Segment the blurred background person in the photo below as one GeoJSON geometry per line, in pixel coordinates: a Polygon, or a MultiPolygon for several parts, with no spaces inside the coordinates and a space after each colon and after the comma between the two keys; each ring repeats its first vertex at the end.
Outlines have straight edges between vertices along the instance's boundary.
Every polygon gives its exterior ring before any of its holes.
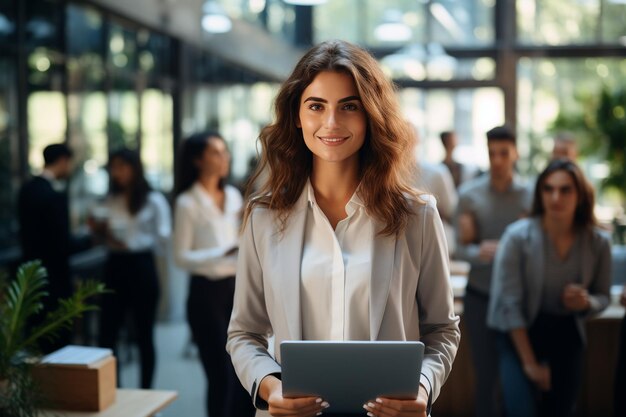
{"type": "Polygon", "coordinates": [[[102,302],[99,342],[100,346],[116,350],[119,333],[129,312],[140,355],[140,386],[145,389],[151,388],[155,369],[155,359],[154,332],[159,294],[159,284],[154,254],[160,254],[171,232],[171,215],[169,205],[162,193],[152,190],[145,177],[143,167],[138,153],[128,149],[121,149],[111,153],[108,160],[109,184],[109,192],[102,206],[107,214],[103,216],[102,209],[98,219],[90,222],[93,230],[103,238],[108,250],[108,256],[105,266],[105,284],[113,292],[104,296],[102,302]]]}
{"type": "MultiPolygon", "coordinates": [[[[41,174],[24,183],[19,192],[18,201],[18,216],[20,227],[20,239],[23,261],[40,259],[47,272],[48,285],[46,289],[48,296],[43,299],[43,308],[30,325],[35,326],[44,318],[46,314],[56,308],[59,298],[66,298],[72,295],[73,289],[69,260],[70,255],[79,249],[77,241],[72,238],[70,233],[68,199],[64,186],[61,181],[68,179],[71,173],[73,151],[65,144],[53,144],[45,147],[43,153],[45,167],[41,174]]],[[[64,329],[55,340],[43,341],[40,345],[41,353],[49,353],[71,343],[72,332],[64,329]]]]}
{"type": "Polygon", "coordinates": [[[458,144],[458,139],[455,131],[445,131],[440,133],[440,137],[445,154],[442,164],[446,166],[452,177],[456,189],[458,189],[462,183],[467,181],[475,177],[480,174],[480,171],[475,167],[465,164],[460,163],[453,158],[454,152],[458,144]]]}
{"type": "MultiPolygon", "coordinates": [[[[458,197],[452,176],[446,167],[440,164],[435,164],[425,161],[416,154],[415,167],[415,179],[412,184],[418,189],[423,190],[431,194],[436,198],[437,206],[443,225],[448,248],[449,256],[452,257],[456,249],[456,242],[455,229],[453,224],[453,220],[457,207],[458,201],[458,197]]],[[[414,124],[409,122],[413,128],[415,147],[419,146],[420,140],[419,128],[414,124]]]]}
{"type": "Polygon", "coordinates": [[[611,268],[611,239],[597,228],[594,213],[594,191],[577,165],[570,160],[560,159],[551,162],[538,178],[535,190],[531,217],[517,221],[508,227],[501,240],[495,259],[488,319],[490,326],[498,331],[498,350],[506,416],[555,416],[564,417],[573,416],[582,376],[585,342],[585,319],[604,310],[610,302],[611,268]]]}
{"type": "Polygon", "coordinates": [[[458,196],[451,176],[445,167],[438,164],[433,164],[423,161],[418,161],[417,164],[416,180],[414,184],[416,188],[423,190],[435,196],[440,216],[443,223],[445,235],[448,245],[448,250],[450,258],[454,255],[456,248],[456,240],[453,219],[458,203],[458,196]]]}
{"type": "Polygon", "coordinates": [[[552,155],[552,159],[556,159],[563,158],[571,160],[576,161],[578,154],[578,145],[575,136],[571,132],[564,131],[556,133],[554,140],[552,155]]]}
{"type": "Polygon", "coordinates": [[[179,173],[177,177],[174,240],[174,250],[176,263],[191,274],[187,304],[187,318],[194,340],[197,345],[208,384],[206,399],[207,414],[212,417],[253,416],[255,411],[250,397],[237,378],[229,356],[225,349],[228,325],[233,306],[238,239],[243,203],[242,196],[236,188],[226,183],[230,168],[230,155],[225,141],[218,132],[204,132],[192,136],[183,142],[180,154],[179,173]]]}
{"type": "Polygon", "coordinates": [[[508,225],[528,214],[532,197],[531,190],[516,176],[515,167],[518,156],[515,133],[507,126],[498,126],[487,132],[487,143],[490,166],[489,173],[464,183],[459,192],[459,203],[457,213],[457,257],[471,264],[464,300],[464,316],[476,379],[475,390],[475,416],[480,417],[498,416],[500,407],[498,394],[498,369],[496,345],[496,332],[488,328],[486,323],[489,300],[493,258],[497,250],[500,237],[508,225]]]}

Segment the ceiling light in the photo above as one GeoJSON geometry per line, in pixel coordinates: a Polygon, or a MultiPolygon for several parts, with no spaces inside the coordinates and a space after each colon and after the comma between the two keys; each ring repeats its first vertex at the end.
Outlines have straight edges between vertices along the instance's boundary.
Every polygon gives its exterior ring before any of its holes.
{"type": "Polygon", "coordinates": [[[320,5],[326,3],[327,0],[282,0],[287,4],[303,6],[311,6],[320,5]]]}
{"type": "Polygon", "coordinates": [[[382,19],[382,23],[377,26],[374,31],[374,35],[377,40],[384,42],[405,42],[411,39],[413,34],[411,29],[403,20],[403,16],[402,12],[396,9],[390,9],[385,11],[384,15],[382,19]]]}
{"type": "Polygon", "coordinates": [[[207,33],[222,33],[229,32],[232,27],[232,22],[219,4],[212,0],[208,0],[203,7],[203,16],[201,21],[202,27],[207,33]]]}

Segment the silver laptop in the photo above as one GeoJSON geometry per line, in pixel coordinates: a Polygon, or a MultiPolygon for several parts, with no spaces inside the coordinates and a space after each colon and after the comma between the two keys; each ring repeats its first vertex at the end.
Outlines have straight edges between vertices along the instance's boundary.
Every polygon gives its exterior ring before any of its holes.
{"type": "Polygon", "coordinates": [[[329,403],[331,407],[325,412],[332,413],[363,413],[363,404],[378,397],[385,397],[403,399],[415,399],[418,393],[424,346],[422,342],[366,341],[332,342],[328,341],[285,341],[280,344],[283,397],[319,396],[329,403]]]}

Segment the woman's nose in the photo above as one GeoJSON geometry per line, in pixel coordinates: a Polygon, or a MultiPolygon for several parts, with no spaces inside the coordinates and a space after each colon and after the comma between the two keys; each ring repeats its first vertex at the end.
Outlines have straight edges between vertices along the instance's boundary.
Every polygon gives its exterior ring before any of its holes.
{"type": "Polygon", "coordinates": [[[334,110],[330,110],[326,113],[325,117],[325,121],[326,127],[333,127],[337,125],[337,117],[334,110]]]}
{"type": "Polygon", "coordinates": [[[558,190],[556,190],[551,193],[551,198],[554,202],[555,201],[559,200],[560,194],[558,190]]]}

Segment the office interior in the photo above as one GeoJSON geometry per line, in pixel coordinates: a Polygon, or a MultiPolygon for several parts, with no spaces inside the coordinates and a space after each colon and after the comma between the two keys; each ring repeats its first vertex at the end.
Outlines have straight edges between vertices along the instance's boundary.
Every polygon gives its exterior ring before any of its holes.
{"type": "MultiPolygon", "coordinates": [[[[596,216],[612,232],[614,260],[613,283],[616,288],[626,283],[626,171],[623,158],[610,151],[597,109],[609,96],[615,121],[624,120],[626,113],[626,1],[620,0],[333,0],[303,1],[265,0],[2,0],[0,7],[0,270],[11,274],[20,261],[16,199],[19,186],[43,167],[42,151],[48,144],[66,142],[74,152],[74,172],[68,183],[71,230],[76,235],[88,235],[87,217],[108,189],[106,166],[109,151],[123,146],[139,150],[150,185],[171,200],[178,145],[190,134],[211,128],[225,137],[232,155],[230,182],[242,186],[258,150],[258,131],[272,120],[272,101],[280,85],[307,48],[320,41],[337,38],[363,45],[373,54],[396,85],[398,99],[407,118],[417,127],[420,139],[415,152],[418,159],[438,164],[444,155],[438,133],[454,129],[460,139],[455,158],[484,170],[488,168],[485,131],[504,122],[516,131],[520,158],[517,167],[519,175],[533,180],[547,163],[556,131],[573,131],[580,146],[579,163],[597,190],[596,216]]],[[[202,414],[202,377],[184,321],[187,278],[167,253],[158,260],[162,290],[159,313],[157,388],[180,389],[179,403],[161,412],[163,416],[202,414]],[[199,381],[189,381],[182,369],[190,369],[199,381]]],[[[472,376],[467,357],[461,352],[447,390],[439,400],[439,416],[471,416],[471,390],[465,386],[472,376]]],[[[611,363],[588,366],[596,385],[587,378],[579,415],[607,415],[610,404],[611,363]],[[585,414],[593,408],[600,414],[585,414]]],[[[589,351],[610,358],[616,356],[618,313],[592,325],[589,351]]],[[[105,250],[97,245],[72,257],[71,263],[76,280],[101,276],[105,250]]],[[[137,357],[129,345],[122,359],[128,382],[137,357]]],[[[86,324],[80,342],[94,344],[93,328],[86,324]]]]}

